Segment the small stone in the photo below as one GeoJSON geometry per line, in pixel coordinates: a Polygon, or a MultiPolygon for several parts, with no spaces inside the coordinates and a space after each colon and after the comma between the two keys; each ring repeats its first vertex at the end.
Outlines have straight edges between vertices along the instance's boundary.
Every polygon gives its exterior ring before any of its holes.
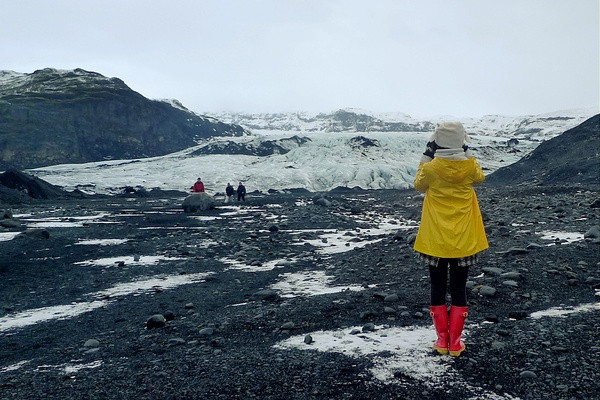
{"type": "Polygon", "coordinates": [[[493,314],[487,314],[489,315],[485,315],[484,318],[486,321],[494,323],[498,323],[499,322],[499,318],[497,315],[493,314]]]}
{"type": "Polygon", "coordinates": [[[280,298],[277,292],[273,290],[267,289],[256,292],[252,295],[252,299],[255,300],[263,301],[267,301],[271,302],[276,301],[280,298]]]}
{"type": "Polygon", "coordinates": [[[373,295],[376,299],[385,300],[386,296],[387,297],[389,296],[385,293],[381,292],[374,292],[373,295]]]}
{"type": "Polygon", "coordinates": [[[96,348],[100,346],[100,342],[96,339],[89,339],[84,343],[84,347],[89,348],[96,348]]]}
{"type": "Polygon", "coordinates": [[[306,335],[304,338],[304,343],[307,344],[312,344],[314,341],[312,336],[310,335],[306,335]]]}
{"type": "Polygon", "coordinates": [[[285,330],[291,330],[295,328],[296,326],[294,322],[285,322],[280,328],[280,329],[285,330]]]}
{"type": "Polygon", "coordinates": [[[185,304],[184,308],[187,309],[192,309],[194,308],[194,304],[192,303],[189,303],[185,304]]]}
{"type": "Polygon", "coordinates": [[[186,342],[184,339],[180,338],[172,338],[170,339],[169,339],[167,344],[170,348],[171,347],[182,345],[186,343],[186,342]]]}
{"type": "Polygon", "coordinates": [[[508,272],[500,274],[500,277],[505,279],[512,280],[522,279],[522,274],[518,272],[514,271],[510,271],[512,272],[508,272]]]}
{"type": "Polygon", "coordinates": [[[175,319],[175,315],[174,312],[170,311],[166,311],[163,315],[165,317],[166,321],[171,321],[175,319]]]}
{"type": "Polygon", "coordinates": [[[362,332],[372,332],[376,330],[375,327],[376,326],[372,323],[366,323],[362,328],[362,332]]]}
{"type": "Polygon", "coordinates": [[[389,314],[393,314],[397,311],[394,308],[390,307],[384,307],[384,313],[389,314]]]}
{"type": "Polygon", "coordinates": [[[389,295],[384,298],[384,302],[395,302],[399,301],[399,296],[396,294],[393,294],[389,295]]]}
{"type": "Polygon", "coordinates": [[[587,239],[596,239],[600,238],[600,226],[594,226],[584,233],[584,238],[587,239]]]}
{"type": "Polygon", "coordinates": [[[212,328],[204,328],[199,331],[199,335],[202,336],[207,337],[205,336],[210,336],[214,334],[214,329],[212,328]]]}
{"type": "Polygon", "coordinates": [[[494,267],[483,267],[482,270],[484,273],[497,276],[502,274],[503,272],[504,271],[500,268],[494,267]]]}
{"type": "Polygon", "coordinates": [[[484,284],[479,290],[479,294],[485,297],[494,297],[496,293],[496,289],[490,286],[485,286],[484,284]]]}
{"type": "Polygon", "coordinates": [[[535,379],[537,378],[537,374],[535,372],[526,370],[527,371],[523,371],[520,373],[520,377],[523,379],[535,379]]]}
{"type": "Polygon", "coordinates": [[[513,247],[504,252],[499,252],[503,255],[506,256],[517,255],[521,255],[529,253],[530,252],[526,249],[522,248],[513,247]]]}
{"type": "Polygon", "coordinates": [[[511,280],[507,280],[502,282],[502,285],[515,288],[519,286],[518,283],[518,282],[511,280]]]}
{"type": "Polygon", "coordinates": [[[495,350],[499,350],[503,349],[506,345],[505,343],[499,341],[495,341],[491,343],[491,348],[495,350]]]}
{"type": "Polygon", "coordinates": [[[45,229],[39,229],[35,228],[33,229],[29,229],[21,233],[19,236],[23,236],[34,239],[49,239],[50,235],[49,231],[45,229]]]}
{"type": "Polygon", "coordinates": [[[161,314],[156,314],[152,316],[147,320],[146,327],[147,329],[151,329],[164,327],[166,325],[166,321],[165,317],[161,314]]]}

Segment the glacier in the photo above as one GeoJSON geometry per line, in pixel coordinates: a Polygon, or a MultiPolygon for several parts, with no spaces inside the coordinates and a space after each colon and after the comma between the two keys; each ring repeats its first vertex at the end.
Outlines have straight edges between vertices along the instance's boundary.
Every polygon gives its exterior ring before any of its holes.
{"type": "MultiPolygon", "coordinates": [[[[346,112],[375,122],[361,131],[347,126],[341,127],[333,120],[335,113],[310,115],[301,113],[248,115],[228,113],[209,116],[227,123],[232,122],[243,126],[252,134],[241,137],[216,137],[198,140],[196,146],[164,156],[129,160],[112,160],[81,164],[64,164],[28,170],[33,175],[69,190],[77,189],[97,193],[119,193],[125,186],[187,191],[199,176],[204,181],[208,194],[222,194],[227,183],[237,186],[238,181],[244,182],[248,192],[302,188],[311,191],[325,191],[340,187],[371,189],[405,189],[411,187],[420,158],[431,131],[419,131],[420,127],[431,126],[443,120],[461,120],[453,117],[437,117],[418,121],[403,113],[370,113],[351,109],[346,112]],[[269,155],[235,154],[200,154],[208,146],[231,143],[254,148],[261,143],[281,142],[294,136],[308,140],[269,155]],[[407,132],[382,131],[392,122],[401,122],[416,128],[407,132]]],[[[597,112],[594,110],[573,110],[533,116],[487,116],[480,118],[461,119],[472,140],[469,146],[487,174],[499,168],[517,161],[537,147],[540,143],[578,125],[597,112]]]]}

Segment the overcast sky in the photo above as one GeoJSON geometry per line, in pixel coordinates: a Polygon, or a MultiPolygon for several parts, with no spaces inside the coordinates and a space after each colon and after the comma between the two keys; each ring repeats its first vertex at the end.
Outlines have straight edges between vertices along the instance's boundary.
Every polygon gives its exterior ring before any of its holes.
{"type": "Polygon", "coordinates": [[[415,116],[450,115],[468,117],[488,114],[527,115],[570,109],[599,107],[599,0],[187,0],[0,0],[0,69],[29,73],[44,67],[64,69],[81,68],[124,80],[131,88],[150,98],[175,98],[194,111],[282,112],[287,111],[327,112],[349,107],[379,112],[402,112],[415,116]]]}

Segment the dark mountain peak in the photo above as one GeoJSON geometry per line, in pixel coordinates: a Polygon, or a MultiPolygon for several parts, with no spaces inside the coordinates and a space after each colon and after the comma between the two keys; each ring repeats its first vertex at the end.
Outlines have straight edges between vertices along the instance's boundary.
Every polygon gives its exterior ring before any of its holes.
{"type": "Polygon", "coordinates": [[[84,70],[79,68],[74,70],[62,70],[51,68],[43,68],[35,71],[29,74],[21,74],[10,71],[1,71],[5,74],[0,75],[0,96],[4,97],[21,96],[25,95],[30,96],[35,94],[49,97],[56,96],[66,98],[70,93],[73,97],[82,91],[100,90],[105,91],[129,91],[133,92],[122,80],[117,78],[108,78],[98,73],[84,70]]]}
{"type": "Polygon", "coordinates": [[[66,163],[78,163],[111,159],[128,159],[163,155],[196,145],[198,139],[215,136],[239,136],[246,132],[238,125],[227,124],[195,114],[176,101],[169,102],[150,100],[131,89],[120,79],[106,77],[98,73],[81,69],[67,70],[44,68],[29,74],[6,71],[0,72],[0,169],[9,167],[30,168],[66,163]]]}

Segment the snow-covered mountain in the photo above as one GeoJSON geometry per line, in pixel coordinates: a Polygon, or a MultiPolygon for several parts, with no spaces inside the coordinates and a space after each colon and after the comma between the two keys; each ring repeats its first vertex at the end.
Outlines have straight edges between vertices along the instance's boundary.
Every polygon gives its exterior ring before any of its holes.
{"type": "Polygon", "coordinates": [[[407,114],[399,113],[378,113],[360,109],[347,108],[328,113],[308,113],[304,112],[288,113],[273,113],[253,114],[225,112],[208,114],[223,122],[241,125],[256,133],[265,134],[273,132],[304,132],[309,133],[328,132],[431,132],[441,121],[462,121],[469,134],[507,138],[538,140],[547,140],[577,125],[599,112],[594,109],[580,109],[561,111],[537,115],[515,116],[487,115],[480,118],[461,118],[453,116],[435,116],[427,118],[416,119],[407,114]]]}
{"type": "MultiPolygon", "coordinates": [[[[188,190],[198,176],[202,178],[209,193],[222,193],[227,183],[243,181],[250,192],[257,190],[303,188],[313,191],[329,190],[339,186],[378,189],[407,188],[411,186],[418,163],[426,142],[436,123],[446,118],[441,117],[419,122],[403,114],[357,114],[355,121],[372,121],[371,125],[353,128],[347,124],[353,112],[346,110],[342,122],[339,112],[312,116],[304,114],[264,114],[260,115],[226,114],[212,115],[218,119],[241,125],[252,132],[251,136],[235,137],[215,137],[203,140],[196,146],[166,156],[129,160],[117,160],[76,165],[61,165],[31,170],[36,176],[69,189],[79,188],[99,192],[114,192],[125,186],[188,190]],[[405,124],[412,128],[405,131],[386,131],[394,123],[405,124]]],[[[472,139],[470,147],[488,174],[501,167],[514,163],[533,150],[545,139],[556,136],[594,115],[595,109],[521,117],[491,116],[473,120],[463,119],[472,139]]]]}

